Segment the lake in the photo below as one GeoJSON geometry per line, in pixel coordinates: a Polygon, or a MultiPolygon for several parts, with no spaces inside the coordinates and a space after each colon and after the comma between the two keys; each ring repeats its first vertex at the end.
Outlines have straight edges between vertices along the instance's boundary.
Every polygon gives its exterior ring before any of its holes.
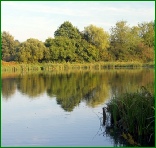
{"type": "Polygon", "coordinates": [[[106,69],[108,70],[96,71],[79,71],[75,72],[71,71],[61,72],[21,73],[2,73],[2,78],[1,117],[2,120],[1,125],[1,145],[4,146],[125,146],[122,142],[117,141],[112,135],[105,131],[105,126],[101,124],[102,114],[102,109],[112,97],[116,94],[124,93],[125,91],[132,92],[136,91],[141,86],[145,86],[152,93],[154,93],[154,69],[120,69],[112,70],[106,69]]]}

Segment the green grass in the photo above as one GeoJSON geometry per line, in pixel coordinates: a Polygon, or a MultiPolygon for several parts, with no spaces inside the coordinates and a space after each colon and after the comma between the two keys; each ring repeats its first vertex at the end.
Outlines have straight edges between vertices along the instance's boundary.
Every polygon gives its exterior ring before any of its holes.
{"type": "Polygon", "coordinates": [[[124,133],[128,133],[129,134],[134,138],[137,143],[141,143],[142,140],[147,143],[152,143],[154,142],[154,138],[155,116],[154,95],[151,94],[145,87],[141,87],[137,92],[133,93],[127,93],[117,96],[113,97],[109,103],[107,108],[108,110],[111,114],[111,122],[112,126],[118,129],[124,133]]]}

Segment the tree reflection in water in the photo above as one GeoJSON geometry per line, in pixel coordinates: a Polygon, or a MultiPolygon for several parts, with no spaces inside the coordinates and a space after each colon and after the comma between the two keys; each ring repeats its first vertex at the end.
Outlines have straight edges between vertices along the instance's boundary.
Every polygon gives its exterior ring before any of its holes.
{"type": "Polygon", "coordinates": [[[15,93],[16,89],[23,94],[27,95],[30,99],[34,99],[46,92],[50,98],[56,97],[57,104],[58,104],[66,111],[72,111],[81,101],[85,101],[88,106],[94,107],[103,103],[108,99],[115,93],[123,93],[126,89],[131,92],[137,90],[139,86],[146,86],[153,94],[154,90],[153,88],[154,86],[154,71],[145,69],[135,70],[128,70],[106,70],[98,72],[94,71],[82,72],[84,71],[74,72],[50,73],[31,73],[23,75],[17,75],[13,77],[9,78],[9,76],[5,77],[5,74],[2,75],[2,93],[3,99],[8,100],[15,93]]]}

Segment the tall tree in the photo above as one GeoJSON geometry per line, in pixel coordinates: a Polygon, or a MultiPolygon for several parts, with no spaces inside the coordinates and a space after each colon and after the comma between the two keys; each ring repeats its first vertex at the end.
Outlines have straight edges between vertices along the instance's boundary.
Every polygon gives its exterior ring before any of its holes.
{"type": "Polygon", "coordinates": [[[154,47],[154,40],[155,42],[154,37],[155,33],[154,26],[155,26],[154,22],[150,21],[152,22],[146,22],[139,24],[138,25],[140,29],[140,36],[143,40],[143,43],[149,47],[154,47]]]}
{"type": "Polygon", "coordinates": [[[137,53],[137,49],[138,45],[142,42],[142,40],[139,35],[139,30],[140,30],[138,26],[134,26],[129,29],[131,30],[127,32],[127,42],[125,42],[125,43],[126,48],[124,49],[128,51],[127,56],[127,60],[133,61],[135,60],[139,60],[137,53]]]}
{"type": "Polygon", "coordinates": [[[54,32],[54,36],[56,37],[61,36],[62,37],[66,37],[70,39],[80,39],[81,38],[80,31],[75,27],[68,21],[66,21],[62,24],[61,24],[59,28],[54,32]]]}
{"type": "Polygon", "coordinates": [[[131,43],[130,44],[131,37],[130,36],[131,28],[128,26],[126,21],[120,21],[115,24],[117,25],[111,28],[111,33],[110,40],[111,44],[110,51],[115,55],[116,59],[116,60],[120,60],[121,61],[126,60],[126,61],[128,60],[129,52],[130,45],[131,43]]]}
{"type": "Polygon", "coordinates": [[[6,61],[10,61],[14,60],[15,52],[15,43],[14,38],[9,32],[3,31],[1,35],[2,41],[1,42],[2,56],[2,60],[6,61]]]}
{"type": "Polygon", "coordinates": [[[106,53],[109,46],[109,35],[106,31],[105,32],[103,28],[92,25],[88,25],[90,26],[84,28],[84,36],[85,40],[96,47],[99,51],[100,60],[104,60],[105,56],[104,57],[105,53],[105,51],[106,53]]]}
{"type": "Polygon", "coordinates": [[[48,49],[46,48],[42,42],[36,39],[31,38],[26,41],[22,43],[21,44],[18,49],[17,58],[19,62],[27,62],[31,63],[43,61],[41,60],[45,59],[45,53],[46,53],[48,49]]]}
{"type": "Polygon", "coordinates": [[[109,46],[109,34],[106,32],[105,32],[103,28],[92,25],[89,26],[84,28],[84,36],[87,41],[93,45],[100,49],[107,49],[109,46]]]}
{"type": "Polygon", "coordinates": [[[76,52],[75,50],[76,54],[76,62],[89,62],[98,61],[99,57],[99,49],[98,49],[94,46],[90,44],[85,40],[81,40],[78,42],[76,42],[76,52]]]}
{"type": "Polygon", "coordinates": [[[70,62],[75,61],[75,49],[76,49],[75,45],[75,41],[74,39],[70,39],[66,37],[58,37],[54,39],[50,38],[48,38],[45,42],[45,46],[49,48],[50,53],[51,57],[50,55],[52,61],[63,62],[70,62]]]}
{"type": "Polygon", "coordinates": [[[116,58],[116,60],[125,61],[134,61],[148,62],[153,60],[154,54],[153,56],[154,51],[152,51],[152,49],[154,45],[154,30],[153,26],[154,24],[150,22],[151,23],[144,23],[140,24],[137,26],[130,27],[128,26],[126,21],[121,21],[116,23],[116,26],[111,28],[111,36],[110,41],[111,39],[111,44],[110,51],[113,53],[116,58]]]}

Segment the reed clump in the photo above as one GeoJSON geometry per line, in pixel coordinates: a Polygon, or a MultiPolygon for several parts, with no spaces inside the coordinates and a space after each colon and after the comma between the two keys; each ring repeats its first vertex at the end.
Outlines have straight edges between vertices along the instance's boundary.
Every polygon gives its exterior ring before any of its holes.
{"type": "Polygon", "coordinates": [[[111,125],[117,129],[121,130],[122,135],[124,134],[128,134],[132,135],[133,139],[138,143],[145,146],[154,145],[154,136],[155,118],[154,113],[155,115],[154,97],[146,88],[142,86],[137,92],[133,93],[127,93],[117,96],[113,97],[111,101],[107,104],[107,108],[111,115],[111,125]]]}

